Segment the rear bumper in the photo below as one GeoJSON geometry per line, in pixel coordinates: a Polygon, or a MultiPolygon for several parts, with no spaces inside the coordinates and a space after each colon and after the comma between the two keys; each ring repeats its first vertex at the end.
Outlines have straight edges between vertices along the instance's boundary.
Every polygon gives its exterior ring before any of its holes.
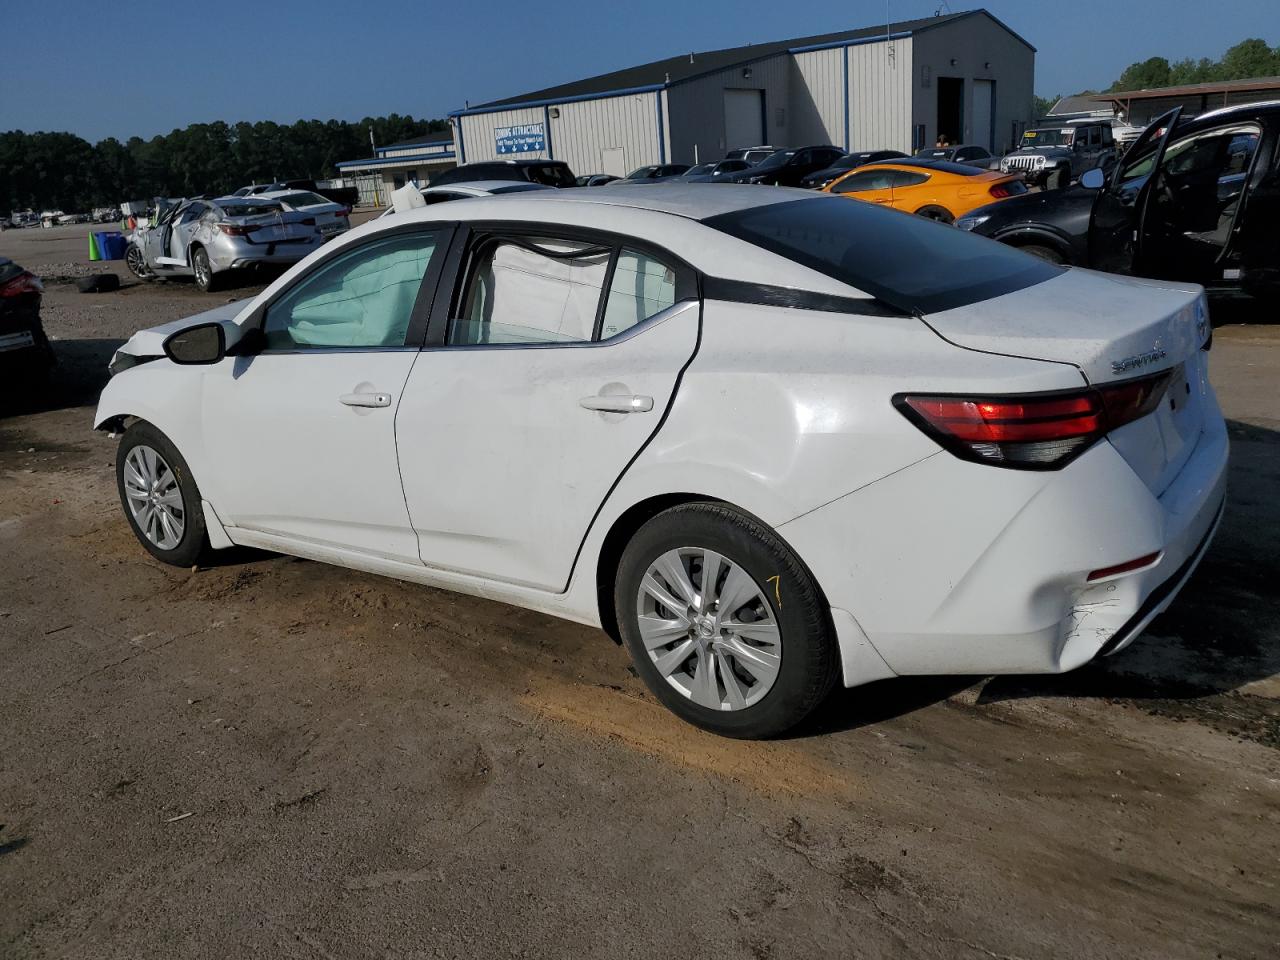
{"type": "MultiPolygon", "coordinates": [[[[944,452],[785,525],[779,530],[810,567],[832,606],[849,612],[882,660],[897,674],[1061,673],[1125,647],[1173,600],[1207,550],[1223,511],[1228,449],[1225,423],[1216,415],[1207,421],[1190,458],[1172,484],[1157,498],[1109,443],[1101,442],[1063,470],[1050,473],[1008,471],[960,461],[944,452]],[[1154,553],[1159,557],[1146,568],[1089,583],[1088,573],[1154,553]]],[[[852,676],[846,669],[847,686],[876,678],[852,676]]],[[[842,642],[842,657],[859,654],[842,642]]]]}
{"type": "Polygon", "coordinates": [[[300,241],[283,241],[275,243],[253,243],[241,238],[230,238],[209,248],[210,261],[215,271],[261,265],[292,265],[322,246],[323,239],[318,233],[313,237],[300,241]]]}

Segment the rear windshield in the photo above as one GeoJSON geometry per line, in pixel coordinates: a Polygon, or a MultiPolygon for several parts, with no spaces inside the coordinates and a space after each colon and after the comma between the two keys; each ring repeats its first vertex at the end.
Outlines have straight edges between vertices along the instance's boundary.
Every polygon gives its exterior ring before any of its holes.
{"type": "Polygon", "coordinates": [[[576,187],[576,180],[570,169],[564,164],[547,164],[530,167],[528,171],[530,180],[551,186],[564,187],[576,187]]]}
{"type": "Polygon", "coordinates": [[[1001,243],[922,218],[851,199],[829,196],[763,205],[705,219],[704,224],[787,258],[872,295],[892,307],[911,313],[934,313],[985,300],[1041,283],[1060,274],[1062,269],[1001,243]]]}
{"type": "Polygon", "coordinates": [[[316,194],[308,192],[297,192],[299,193],[288,194],[276,199],[285,204],[296,207],[317,205],[330,202],[324,198],[316,194]]]}
{"type": "Polygon", "coordinates": [[[953,148],[924,148],[917,151],[914,156],[924,158],[933,158],[948,159],[953,152],[953,148]]]}
{"type": "Polygon", "coordinates": [[[249,217],[280,213],[282,208],[277,202],[265,200],[254,200],[247,197],[244,201],[232,202],[223,201],[217,204],[228,216],[241,217],[249,217]]]}
{"type": "Polygon", "coordinates": [[[931,160],[927,163],[916,163],[897,161],[892,159],[879,162],[888,163],[899,163],[905,166],[918,166],[923,169],[932,170],[938,170],[961,176],[975,176],[984,175],[989,172],[984,168],[968,164],[962,164],[947,160],[931,160]]]}

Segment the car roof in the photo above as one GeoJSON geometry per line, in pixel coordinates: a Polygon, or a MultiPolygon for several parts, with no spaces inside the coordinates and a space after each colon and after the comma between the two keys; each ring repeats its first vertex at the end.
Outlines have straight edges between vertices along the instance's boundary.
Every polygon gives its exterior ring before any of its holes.
{"type": "Polygon", "coordinates": [[[472,192],[477,196],[492,194],[496,190],[507,192],[534,192],[542,190],[553,191],[557,189],[548,185],[522,181],[504,180],[453,181],[439,186],[428,186],[421,191],[425,193],[472,192]]]}
{"type": "Polygon", "coordinates": [[[271,199],[277,199],[302,193],[308,193],[321,198],[325,202],[331,202],[315,191],[304,188],[287,188],[281,190],[267,191],[257,195],[271,199]]]}
{"type": "Polygon", "coordinates": [[[883,167],[897,167],[909,170],[916,169],[934,170],[960,176],[972,177],[987,173],[995,173],[983,168],[945,160],[925,157],[912,157],[910,158],[896,158],[870,162],[854,169],[859,170],[883,167]]]}

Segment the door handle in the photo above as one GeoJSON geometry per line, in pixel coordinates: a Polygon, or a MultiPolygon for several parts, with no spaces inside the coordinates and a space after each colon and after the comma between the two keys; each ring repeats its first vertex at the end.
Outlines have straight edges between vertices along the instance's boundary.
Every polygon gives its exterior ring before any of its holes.
{"type": "Polygon", "coordinates": [[[345,394],[339,397],[340,403],[352,407],[378,408],[391,406],[391,395],[387,393],[376,393],[355,393],[345,394]]]}
{"type": "Polygon", "coordinates": [[[579,403],[581,407],[590,410],[612,413],[623,413],[650,412],[655,404],[651,396],[630,395],[597,395],[580,399],[579,403]]]}

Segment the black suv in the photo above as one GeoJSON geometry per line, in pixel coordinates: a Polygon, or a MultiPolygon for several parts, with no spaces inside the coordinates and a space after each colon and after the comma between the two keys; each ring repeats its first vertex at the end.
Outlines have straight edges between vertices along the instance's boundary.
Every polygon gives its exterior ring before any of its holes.
{"type": "Polygon", "coordinates": [[[736,174],[732,174],[719,178],[719,183],[741,183],[770,184],[784,186],[799,186],[805,177],[817,171],[832,166],[845,152],[827,144],[789,150],[778,150],[755,166],[736,174]]]}
{"type": "Polygon", "coordinates": [[[1085,172],[1077,188],[1014,197],[974,210],[957,221],[957,226],[1028,250],[1056,261],[1138,276],[1198,283],[1217,294],[1280,295],[1280,184],[1280,103],[1240,105],[1183,120],[1179,108],[1163,115],[1143,132],[1108,176],[1100,167],[1085,172]]]}
{"type": "Polygon", "coordinates": [[[1000,172],[1005,173],[1023,173],[1025,182],[1043,187],[1064,188],[1087,170],[1100,167],[1107,171],[1115,164],[1116,154],[1111,123],[1106,121],[1066,123],[1054,126],[1042,126],[1024,132],[1019,148],[1000,160],[1000,172]]]}
{"type": "Polygon", "coordinates": [[[434,187],[453,183],[495,180],[527,181],[555,187],[577,187],[577,181],[569,166],[562,161],[542,160],[497,160],[465,164],[431,177],[429,185],[434,187]]]}
{"type": "Polygon", "coordinates": [[[805,188],[820,189],[849,171],[865,164],[886,160],[906,158],[906,154],[894,150],[855,151],[839,158],[828,167],[819,170],[803,178],[800,185],[805,188]]]}

